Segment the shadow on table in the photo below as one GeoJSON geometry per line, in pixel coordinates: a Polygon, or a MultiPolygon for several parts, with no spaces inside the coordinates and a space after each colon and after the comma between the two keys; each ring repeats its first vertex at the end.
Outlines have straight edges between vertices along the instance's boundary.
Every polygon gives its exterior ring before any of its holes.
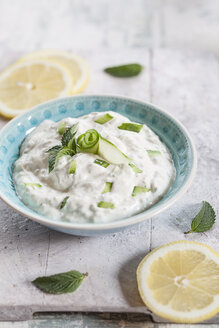
{"type": "Polygon", "coordinates": [[[136,272],[137,268],[138,265],[145,255],[145,253],[140,253],[140,254],[136,256],[129,260],[123,265],[118,274],[118,278],[121,288],[123,294],[126,300],[130,306],[135,307],[143,306],[144,305],[139,295],[137,284],[136,272]]]}

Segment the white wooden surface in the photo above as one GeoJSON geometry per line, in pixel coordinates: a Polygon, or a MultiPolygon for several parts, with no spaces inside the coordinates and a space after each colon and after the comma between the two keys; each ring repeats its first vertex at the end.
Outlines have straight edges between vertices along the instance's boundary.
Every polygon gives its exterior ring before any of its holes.
{"type": "MultiPolygon", "coordinates": [[[[195,141],[199,157],[198,171],[192,186],[184,197],[168,210],[154,218],[126,231],[115,234],[93,238],[75,237],[49,230],[27,219],[13,211],[0,200],[0,320],[19,320],[30,319],[34,312],[49,311],[105,311],[142,312],[149,313],[140,300],[137,290],[135,272],[138,264],[143,256],[152,249],[170,241],[184,239],[200,241],[212,246],[215,250],[219,251],[219,219],[211,231],[201,234],[193,234],[186,236],[182,233],[189,229],[192,219],[199,208],[202,200],[207,200],[212,204],[218,214],[219,168],[219,114],[218,110],[219,96],[218,60],[211,54],[186,51],[134,49],[129,51],[125,49],[116,52],[111,50],[95,52],[84,52],[91,66],[91,80],[85,93],[97,93],[101,92],[127,95],[153,102],[163,107],[184,123],[191,133],[195,141]],[[41,275],[47,275],[72,269],[76,269],[82,272],[88,272],[89,276],[84,282],[78,291],[72,294],[53,296],[43,294],[31,285],[31,280],[41,275]],[[144,65],[145,69],[139,77],[127,80],[116,79],[106,75],[101,70],[106,66],[123,62],[138,61],[144,65]]],[[[10,59],[15,59],[16,55],[11,52],[10,59]]],[[[211,322],[219,322],[218,315],[211,322]]],[[[153,316],[155,321],[163,320],[153,316]]],[[[1,125],[6,122],[1,119],[1,125]]]]}

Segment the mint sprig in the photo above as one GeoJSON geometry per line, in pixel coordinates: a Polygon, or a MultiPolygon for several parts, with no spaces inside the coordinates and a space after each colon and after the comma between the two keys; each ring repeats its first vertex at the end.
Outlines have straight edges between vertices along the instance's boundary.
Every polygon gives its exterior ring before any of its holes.
{"type": "Polygon", "coordinates": [[[77,128],[78,124],[76,123],[71,127],[66,129],[63,134],[62,137],[61,141],[62,145],[57,145],[48,150],[47,153],[49,153],[48,161],[49,167],[49,173],[53,170],[59,159],[60,158],[67,155],[71,156],[75,155],[76,151],[76,146],[75,135],[77,131],[77,128]]]}
{"type": "Polygon", "coordinates": [[[215,211],[209,203],[205,201],[202,202],[202,207],[198,214],[195,217],[192,222],[191,226],[191,230],[183,233],[186,234],[197,232],[204,232],[210,230],[213,225],[215,221],[216,217],[215,211]]]}
{"type": "Polygon", "coordinates": [[[80,285],[83,282],[84,278],[88,276],[88,274],[87,273],[83,274],[78,271],[74,270],[68,272],[56,274],[55,275],[39,277],[33,281],[32,282],[37,288],[46,293],[53,294],[61,294],[74,292],[80,285]]]}
{"type": "Polygon", "coordinates": [[[48,161],[49,169],[49,173],[54,169],[56,162],[56,158],[59,152],[62,148],[62,146],[61,145],[57,145],[53,147],[46,152],[49,153],[48,161]]]}
{"type": "Polygon", "coordinates": [[[78,123],[75,124],[71,127],[67,129],[66,130],[63,135],[61,140],[62,144],[63,147],[67,147],[67,145],[70,149],[69,145],[70,145],[69,143],[71,142],[75,135],[77,131],[77,129],[78,123]]]}

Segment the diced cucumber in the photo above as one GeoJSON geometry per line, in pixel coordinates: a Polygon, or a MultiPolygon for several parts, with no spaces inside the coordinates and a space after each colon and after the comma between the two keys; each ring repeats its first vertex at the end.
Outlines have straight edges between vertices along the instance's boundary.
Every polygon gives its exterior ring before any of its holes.
{"type": "Polygon", "coordinates": [[[110,163],[119,165],[120,164],[128,164],[133,161],[129,158],[123,153],[112,143],[104,138],[100,137],[99,144],[98,154],[103,158],[110,163]]]}

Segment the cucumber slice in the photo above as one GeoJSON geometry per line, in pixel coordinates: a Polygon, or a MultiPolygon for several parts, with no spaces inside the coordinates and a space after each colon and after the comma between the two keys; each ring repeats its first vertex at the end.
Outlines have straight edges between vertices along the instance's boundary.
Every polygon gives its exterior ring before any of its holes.
{"type": "Polygon", "coordinates": [[[61,136],[62,135],[64,134],[66,130],[66,126],[65,122],[59,122],[58,127],[58,132],[61,136]]]}
{"type": "Polygon", "coordinates": [[[142,170],[140,169],[132,163],[129,163],[129,165],[132,169],[134,172],[138,173],[142,173],[142,170]]]}
{"type": "Polygon", "coordinates": [[[119,127],[118,125],[118,129],[130,131],[138,133],[140,132],[143,126],[142,124],[130,123],[122,123],[119,127]]]}
{"type": "Polygon", "coordinates": [[[95,122],[100,124],[104,124],[113,119],[114,117],[109,114],[109,113],[105,113],[107,114],[101,116],[95,120],[95,122]]]}
{"type": "Polygon", "coordinates": [[[133,190],[132,195],[133,197],[137,195],[138,194],[147,192],[151,191],[151,190],[145,187],[135,186],[133,190]]]}
{"type": "Polygon", "coordinates": [[[101,201],[96,205],[101,208],[105,208],[114,209],[115,207],[116,206],[112,203],[103,201],[101,201]]]}
{"type": "Polygon", "coordinates": [[[74,174],[76,171],[76,160],[72,160],[70,164],[69,170],[69,174],[74,174]]]}
{"type": "Polygon", "coordinates": [[[28,186],[41,188],[43,186],[41,184],[35,183],[24,183],[25,186],[28,186]]]}
{"type": "Polygon", "coordinates": [[[101,159],[96,159],[94,162],[94,163],[99,165],[105,168],[107,168],[110,164],[107,162],[101,159]]]}
{"type": "Polygon", "coordinates": [[[103,188],[102,194],[109,192],[111,192],[112,187],[113,183],[111,182],[106,182],[105,185],[104,190],[103,188]]]}
{"type": "Polygon", "coordinates": [[[128,164],[133,161],[129,158],[123,153],[112,143],[106,139],[101,137],[100,137],[99,141],[99,145],[98,154],[107,161],[112,164],[117,164],[115,165],[124,164],[128,164]]]}
{"type": "Polygon", "coordinates": [[[161,154],[162,153],[158,150],[147,150],[147,152],[150,158],[151,157],[160,156],[161,154]]]}

